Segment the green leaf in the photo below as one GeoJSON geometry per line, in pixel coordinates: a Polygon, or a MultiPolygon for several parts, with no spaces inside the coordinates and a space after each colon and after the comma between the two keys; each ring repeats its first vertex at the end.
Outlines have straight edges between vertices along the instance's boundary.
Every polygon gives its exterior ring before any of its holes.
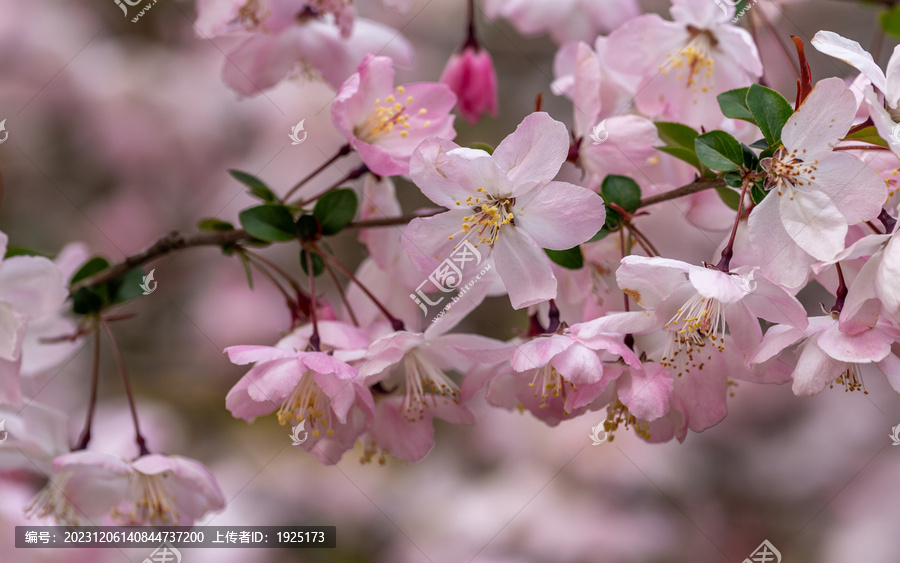
{"type": "Polygon", "coordinates": [[[313,210],[313,215],[319,222],[321,233],[325,235],[333,235],[338,233],[352,221],[357,211],[358,199],[354,190],[346,188],[330,192],[319,198],[313,210]]]}
{"type": "Polygon", "coordinates": [[[725,174],[723,178],[727,185],[731,187],[739,189],[742,187],[743,183],[742,175],[738,172],[730,172],[725,174]]]}
{"type": "Polygon", "coordinates": [[[253,287],[253,283],[252,272],[250,265],[249,259],[245,253],[239,251],[238,257],[242,265],[247,279],[248,286],[252,291],[253,287]]]}
{"type": "Polygon", "coordinates": [[[702,166],[696,155],[695,148],[695,140],[698,134],[695,130],[690,127],[678,123],[666,122],[656,122],[659,138],[667,145],[662,147],[657,147],[658,150],[687,162],[702,172],[702,166]]]}
{"type": "Polygon", "coordinates": [[[634,212],[639,206],[641,199],[641,190],[637,182],[630,178],[625,176],[615,175],[609,175],[604,178],[601,187],[601,195],[606,203],[615,203],[630,213],[634,212]]]}
{"type": "Polygon", "coordinates": [[[73,312],[80,315],[85,315],[99,312],[105,304],[105,299],[96,291],[93,288],[83,287],[76,291],[73,297],[73,312]]]}
{"type": "Polygon", "coordinates": [[[198,229],[206,231],[225,231],[234,230],[234,227],[231,223],[214,218],[207,218],[198,222],[198,229]]]}
{"type": "Polygon", "coordinates": [[[769,148],[769,144],[767,143],[765,139],[759,139],[748,146],[755,149],[764,150],[768,148],[769,148]]]}
{"type": "Polygon", "coordinates": [[[96,274],[110,267],[109,263],[105,258],[99,257],[94,257],[87,262],[75,273],[70,281],[70,286],[80,281],[96,274]]]}
{"type": "Polygon", "coordinates": [[[750,191],[751,198],[755,204],[759,204],[766,196],[768,192],[764,189],[758,184],[754,184],[750,191]]]}
{"type": "Polygon", "coordinates": [[[34,250],[20,247],[7,246],[6,253],[4,259],[6,259],[17,256],[35,256],[49,258],[48,255],[34,250]]]}
{"type": "MultiPolygon", "coordinates": [[[[314,276],[317,277],[324,272],[324,260],[318,255],[314,253],[312,255],[312,263],[314,276]]],[[[305,274],[309,275],[307,257],[307,251],[303,248],[300,253],[300,263],[305,274]]]]}
{"type": "Polygon", "coordinates": [[[137,267],[130,270],[120,277],[107,283],[109,287],[108,292],[111,297],[111,302],[114,304],[124,302],[142,296],[143,292],[141,285],[144,281],[144,272],[142,268],[137,267]]]}
{"type": "Polygon", "coordinates": [[[291,240],[297,238],[297,233],[293,218],[289,210],[282,205],[267,204],[250,208],[240,211],[239,218],[242,227],[252,236],[265,242],[278,242],[291,240]]]}
{"type": "Polygon", "coordinates": [[[738,209],[740,200],[740,194],[731,189],[724,187],[717,187],[716,191],[724,203],[732,209],[736,211],[738,209]]]}
{"type": "Polygon", "coordinates": [[[757,84],[753,84],[749,88],[746,97],[746,103],[756,122],[769,145],[774,147],[780,140],[783,127],[793,113],[793,109],[790,103],[778,92],[757,84]]]}
{"type": "Polygon", "coordinates": [[[690,164],[699,170],[704,170],[694,150],[681,147],[655,147],[659,150],[674,157],[684,161],[690,164]]]}
{"type": "Polygon", "coordinates": [[[759,159],[750,147],[742,144],[743,156],[743,165],[745,169],[750,170],[756,170],[759,165],[759,159]]]}
{"type": "Polygon", "coordinates": [[[848,140],[854,140],[880,146],[887,148],[889,148],[888,142],[880,136],[874,126],[870,126],[849,134],[843,139],[848,140]]]}
{"type": "Polygon", "coordinates": [[[900,6],[895,6],[882,13],[879,17],[879,21],[882,28],[885,32],[891,35],[900,37],[900,6]]]}
{"type": "Polygon", "coordinates": [[[712,131],[697,137],[695,141],[695,149],[698,157],[702,164],[714,170],[726,172],[740,169],[743,165],[744,159],[742,146],[734,137],[723,131],[712,131]]]}
{"type": "Polygon", "coordinates": [[[545,249],[546,254],[550,257],[553,262],[565,268],[576,270],[582,268],[584,264],[583,254],[580,247],[575,247],[567,250],[559,251],[545,249]]]}
{"type": "Polygon", "coordinates": [[[744,120],[755,124],[754,117],[747,105],[746,99],[749,88],[745,87],[724,92],[718,95],[717,98],[721,111],[725,117],[744,120]]]}
{"type": "Polygon", "coordinates": [[[586,242],[593,242],[601,240],[610,234],[612,232],[606,229],[605,227],[600,230],[590,239],[586,242]]]}
{"type": "Polygon", "coordinates": [[[495,149],[490,145],[486,143],[480,142],[471,143],[470,148],[482,150],[492,155],[495,149]]]}
{"type": "Polygon", "coordinates": [[[248,173],[236,170],[227,171],[237,180],[248,187],[252,195],[261,199],[266,202],[277,202],[278,198],[267,185],[258,178],[248,173]]]}

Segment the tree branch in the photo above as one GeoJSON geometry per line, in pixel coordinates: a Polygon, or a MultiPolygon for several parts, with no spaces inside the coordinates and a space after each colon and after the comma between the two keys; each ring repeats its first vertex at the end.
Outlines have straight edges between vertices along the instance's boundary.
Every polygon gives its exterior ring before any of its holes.
{"type": "Polygon", "coordinates": [[[709,189],[727,186],[723,179],[720,179],[703,181],[699,180],[676,189],[642,199],[638,207],[640,208],[700,192],[709,189]]]}
{"type": "Polygon", "coordinates": [[[253,238],[243,230],[236,229],[227,231],[209,232],[201,232],[187,238],[176,231],[170,233],[159,240],[144,252],[128,257],[123,261],[113,265],[111,267],[81,281],[71,288],[72,293],[83,287],[94,287],[120,277],[135,267],[140,266],[172,252],[186,248],[205,246],[214,246],[251,240],[253,238]]]}

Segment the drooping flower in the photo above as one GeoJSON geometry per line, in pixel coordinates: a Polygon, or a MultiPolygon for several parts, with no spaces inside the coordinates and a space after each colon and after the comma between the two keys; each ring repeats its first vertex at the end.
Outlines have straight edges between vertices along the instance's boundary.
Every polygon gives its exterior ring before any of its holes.
{"type": "Polygon", "coordinates": [[[118,525],[190,526],[208,512],[221,510],[225,504],[225,499],[214,477],[205,466],[195,460],[179,456],[149,454],[138,458],[129,464],[130,470],[128,486],[123,499],[111,511],[112,520],[118,525]]]}
{"type": "Polygon", "coordinates": [[[341,87],[332,105],[332,117],[335,125],[373,173],[384,176],[407,174],[409,170],[409,160],[415,149],[426,137],[435,136],[452,139],[456,134],[453,125],[454,117],[449,113],[456,102],[456,95],[443,83],[416,83],[393,87],[394,73],[392,60],[388,57],[367,55],[356,71],[341,87]]]}
{"type": "Polygon", "coordinates": [[[482,150],[463,148],[446,139],[430,138],[417,148],[410,163],[410,176],[428,198],[451,210],[432,217],[414,219],[404,231],[404,247],[423,272],[431,272],[457,248],[464,244],[472,244],[482,254],[489,253],[494,258],[497,272],[505,285],[514,308],[522,308],[556,296],[556,279],[551,271],[549,259],[542,249],[565,250],[587,241],[599,231],[606,217],[602,199],[590,190],[564,182],[552,181],[567,156],[569,144],[565,126],[541,111],[526,117],[513,134],[502,141],[492,155],[482,150]]]}
{"type": "Polygon", "coordinates": [[[793,295],[756,272],[743,267],[730,274],[714,268],[697,266],[670,259],[626,256],[617,272],[617,279],[622,290],[640,306],[654,309],[659,320],[663,323],[667,338],[660,364],[672,368],[676,376],[692,370],[702,370],[713,354],[720,353],[726,348],[726,341],[733,341],[743,355],[748,358],[763,337],[758,318],[804,327],[806,323],[805,310],[793,295]]]}
{"type": "Polygon", "coordinates": [[[461,52],[452,54],[445,67],[439,81],[448,85],[458,98],[458,106],[460,113],[469,123],[473,124],[477,122],[483,114],[489,113],[493,116],[497,116],[497,78],[490,53],[479,45],[464,47],[461,52]]]}
{"type": "Polygon", "coordinates": [[[256,363],[229,392],[226,398],[226,406],[233,416],[250,421],[259,416],[276,412],[281,425],[306,423],[310,436],[302,445],[303,449],[312,453],[324,464],[335,464],[340,458],[340,454],[352,447],[366,420],[375,415],[371,393],[358,376],[358,371],[340,358],[350,361],[361,359],[368,341],[359,329],[336,322],[322,323],[318,325],[321,342],[330,352],[305,352],[310,334],[308,329],[302,333],[296,331],[274,346],[232,346],[225,350],[230,360],[237,365],[256,363]]]}
{"type": "Polygon", "coordinates": [[[755,43],[748,31],[730,24],[735,8],[730,5],[724,14],[717,4],[708,0],[673,0],[671,12],[674,21],[666,21],[656,14],[646,14],[630,20],[610,34],[608,44],[609,52],[608,63],[616,71],[641,76],[635,101],[641,112],[650,117],[677,121],[696,127],[717,128],[723,119],[715,96],[727,90],[748,86],[762,74],[762,66],[755,43]]]}
{"type": "Polygon", "coordinates": [[[50,482],[38,493],[26,510],[28,516],[38,518],[53,518],[59,525],[100,525],[108,516],[116,525],[168,525],[189,526],[209,511],[221,510],[226,502],[213,475],[198,461],[183,457],[148,454],[130,462],[110,454],[96,451],[82,450],[58,456],[53,462],[53,471],[50,482]]]}
{"type": "Polygon", "coordinates": [[[42,519],[51,519],[60,525],[100,525],[102,521],[117,504],[123,500],[127,490],[132,470],[125,461],[113,455],[95,451],[83,450],[62,455],[53,460],[52,472],[49,483],[40,490],[25,510],[27,517],[42,519]]]}
{"type": "Polygon", "coordinates": [[[201,0],[198,4],[197,32],[205,39],[227,34],[246,37],[245,41],[227,54],[227,61],[223,69],[223,78],[226,84],[241,95],[250,96],[271,88],[290,75],[301,75],[314,79],[322,79],[336,89],[351,75],[367,53],[380,52],[404,66],[412,64],[412,47],[396,30],[375,22],[355,17],[351,3],[343,0],[201,0]]]}
{"type": "Polygon", "coordinates": [[[831,260],[844,249],[848,226],[877,217],[887,196],[887,187],[878,173],[853,155],[832,151],[850,127],[856,112],[856,103],[853,95],[840,78],[830,78],[818,82],[802,105],[785,124],[782,134],[782,147],[773,156],[760,162],[768,174],[764,187],[770,192],[752,211],[748,220],[750,241],[763,271],[769,279],[791,288],[802,286],[807,278],[809,266],[818,261],[831,260]]]}
{"type": "Polygon", "coordinates": [[[570,41],[592,41],[600,33],[605,33],[617,28],[624,22],[640,14],[640,8],[635,0],[619,0],[604,5],[590,0],[488,0],[485,4],[486,14],[491,18],[502,17],[508,20],[523,34],[530,35],[549,32],[558,44],[570,41]]]}
{"type": "Polygon", "coordinates": [[[821,263],[812,268],[815,273],[834,263],[864,257],[868,257],[849,287],[839,318],[840,330],[852,335],[875,327],[881,315],[885,313],[895,320],[900,319],[900,295],[897,290],[900,277],[900,239],[896,225],[893,233],[875,234],[865,236],[837,255],[834,260],[821,263]]]}
{"type": "Polygon", "coordinates": [[[846,391],[866,391],[862,375],[862,365],[875,364],[886,377],[892,388],[900,394],[900,358],[892,348],[893,343],[900,340],[900,331],[894,322],[882,318],[873,328],[854,334],[848,334],[840,330],[837,313],[824,316],[811,317],[807,328],[803,330],[790,326],[778,325],[769,329],[757,351],[751,359],[753,363],[761,362],[777,356],[796,344],[798,355],[792,375],[793,380],[792,389],[796,395],[810,395],[815,394],[836,383],[843,386],[846,391]]]}

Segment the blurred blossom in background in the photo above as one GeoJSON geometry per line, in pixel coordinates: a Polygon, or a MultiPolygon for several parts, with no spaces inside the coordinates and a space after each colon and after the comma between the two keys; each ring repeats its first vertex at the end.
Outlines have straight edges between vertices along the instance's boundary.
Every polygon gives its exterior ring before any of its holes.
{"type": "MultiPolygon", "coordinates": [[[[679,443],[649,444],[622,429],[603,445],[591,448],[590,432],[606,415],[596,411],[550,428],[531,416],[487,406],[480,396],[469,405],[476,417],[475,425],[436,424],[436,448],[420,463],[361,464],[362,446],[348,452],[336,466],[326,466],[290,443],[289,430],[267,416],[248,424],[225,411],[225,396],[247,369],[231,364],[221,350],[241,344],[272,345],[292,327],[282,297],[261,279],[249,291],[239,262],[208,247],[168,255],[154,263],[157,288],[150,296],[130,302],[118,311],[135,315],[114,325],[132,379],[145,435],[153,450],[198,459],[215,475],[225,500],[224,510],[207,514],[198,525],[336,525],[336,550],[259,550],[181,549],[184,563],[321,561],[450,562],[739,562],[767,538],[789,563],[900,562],[900,452],[890,447],[889,433],[900,421],[897,395],[880,375],[866,378],[868,395],[831,390],[812,397],[794,397],[789,385],[740,384],[730,390],[728,417],[720,424],[679,443]]],[[[0,146],[0,228],[14,245],[55,257],[68,243],[81,242],[81,256],[102,254],[114,262],[141,251],[172,230],[191,233],[203,216],[232,221],[254,201],[226,170],[245,170],[284,190],[332,156],[347,140],[332,126],[330,105],[342,80],[330,78],[340,62],[353,72],[359,60],[312,59],[302,50],[331,45],[341,30],[325,31],[294,54],[312,66],[257,69],[270,82],[261,92],[246,87],[242,63],[266,54],[258,29],[224,29],[241,2],[197,0],[218,10],[200,22],[193,1],[161,0],[134,22],[139,6],[124,16],[114,0],[0,0],[0,115],[9,137],[0,146]],[[288,136],[301,119],[308,137],[294,146],[288,136]]],[[[668,2],[509,0],[489,0],[477,9],[478,39],[493,58],[499,107],[489,97],[456,124],[458,145],[481,141],[497,146],[532,110],[538,92],[552,117],[586,133],[597,122],[577,124],[570,102],[550,90],[564,62],[555,58],[562,43],[608,33],[640,13],[668,13],[668,2]]],[[[141,562],[150,551],[134,549],[14,549],[14,525],[37,524],[22,512],[50,475],[49,461],[78,440],[91,377],[91,346],[82,339],[70,360],[23,377],[25,395],[68,416],[35,413],[43,434],[24,451],[47,463],[10,471],[0,450],[0,562],[141,562]]],[[[447,0],[357,0],[353,52],[401,30],[394,46],[396,84],[439,80],[449,58],[464,41],[465,3],[447,0]]],[[[875,28],[876,13],[847,0],[761,1],[741,18],[767,18],[756,36],[769,87],[793,93],[795,54],[780,45],[790,34],[809,40],[820,28],[863,39],[875,28]]],[[[93,440],[105,451],[130,459],[137,456],[127,406],[112,358],[104,354],[93,440]]],[[[713,253],[732,216],[718,222],[703,210],[719,204],[711,191],[691,200],[684,212],[707,231],[687,226],[679,258],[699,262],[713,253]]],[[[466,330],[507,340],[527,328],[529,318],[502,299],[490,299],[465,321],[466,330]]],[[[404,213],[433,205],[405,179],[394,179],[404,213]]],[[[355,268],[364,258],[352,232],[333,242],[331,250],[355,268]]],[[[811,65],[828,75],[850,76],[850,68],[807,47],[811,65]]],[[[659,185],[677,186],[691,180],[692,170],[656,168],[659,185]]],[[[336,181],[361,163],[355,154],[321,176],[321,186],[336,181]]],[[[664,220],[646,228],[665,255],[671,245],[664,220]]],[[[296,268],[296,252],[275,248],[268,257],[296,268]]],[[[273,15],[265,41],[276,42],[298,30],[276,30],[273,15]]],[[[604,163],[603,146],[583,149],[586,161],[604,163]]],[[[610,115],[617,95],[612,85],[603,98],[610,115]]],[[[28,414],[8,407],[0,415],[8,421],[28,414]]],[[[579,182],[579,171],[569,167],[559,178],[579,182]]],[[[805,294],[808,307],[831,296],[805,294]]],[[[895,41],[883,40],[881,66],[895,41]]],[[[307,185],[298,197],[312,197],[318,189],[307,185]]],[[[708,0],[710,14],[721,8],[708,0]]]]}

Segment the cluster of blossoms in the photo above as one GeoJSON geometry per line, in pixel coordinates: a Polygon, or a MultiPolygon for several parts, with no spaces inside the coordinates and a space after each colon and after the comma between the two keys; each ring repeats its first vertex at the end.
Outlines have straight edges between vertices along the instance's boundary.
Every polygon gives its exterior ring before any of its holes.
{"type": "MultiPolygon", "coordinates": [[[[224,351],[231,363],[252,366],[224,398],[231,415],[248,421],[274,413],[282,425],[305,424],[310,436],[298,446],[331,465],[360,442],[362,459],[421,461],[434,445],[434,417],[457,425],[475,422],[468,404],[482,393],[490,405],[527,412],[550,425],[605,408],[605,429],[631,428],[648,442],[681,441],[722,421],[735,382],[790,383],[797,395],[815,394],[835,385],[865,393],[865,377],[881,372],[900,393],[900,244],[897,239],[899,141],[891,142],[900,116],[893,63],[885,74],[856,43],[826,31],[815,36],[814,48],[855,65],[865,77],[849,84],[837,77],[811,84],[803,50],[798,51],[803,72],[791,100],[757,83],[764,69],[751,33],[733,24],[734,8],[706,0],[672,0],[671,19],[641,14],[632,0],[594,12],[594,3],[570,1],[570,10],[545,0],[488,1],[488,14],[509,18],[525,33],[550,32],[560,43],[551,90],[573,102],[572,128],[537,108],[495,147],[457,145],[453,107],[470,123],[497,111],[497,81],[488,52],[475,39],[473,3],[465,43],[450,59],[439,82],[394,85],[394,65],[412,64],[411,49],[394,31],[355,17],[351,3],[298,0],[200,1],[197,28],[207,36],[236,32],[245,39],[230,55],[224,81],[245,96],[273,86],[296,70],[335,86],[332,123],[346,141],[333,160],[355,153],[362,162],[344,181],[362,178],[362,187],[312,191],[316,196],[289,201],[316,173],[280,197],[253,176],[239,175],[262,204],[240,213],[242,231],[223,221],[205,222],[247,266],[265,271],[283,293],[292,317],[288,333],[274,345],[231,346],[224,351]],[[507,342],[456,330],[468,317],[483,317],[482,301],[499,295],[528,319],[527,328],[507,342]],[[298,243],[307,287],[248,247],[246,243],[298,243]],[[353,273],[321,243],[354,222],[368,255],[353,273]],[[407,176],[436,207],[404,218],[392,180],[407,176]],[[812,315],[797,297],[815,283],[834,294],[834,305],[812,315]],[[317,277],[327,271],[350,279],[333,300],[317,290],[317,277]]],[[[81,511],[86,517],[133,523],[187,523],[222,505],[221,494],[206,470],[188,459],[150,454],[141,441],[141,458],[128,462],[83,449],[54,456],[51,488],[34,501],[33,513],[75,522],[68,486],[89,492],[91,481],[107,483],[81,511]]],[[[17,403],[23,343],[49,325],[67,296],[63,277],[47,259],[12,258],[0,264],[0,314],[4,315],[0,393],[6,403],[17,403]],[[26,280],[31,292],[3,288],[26,280]]]]}

